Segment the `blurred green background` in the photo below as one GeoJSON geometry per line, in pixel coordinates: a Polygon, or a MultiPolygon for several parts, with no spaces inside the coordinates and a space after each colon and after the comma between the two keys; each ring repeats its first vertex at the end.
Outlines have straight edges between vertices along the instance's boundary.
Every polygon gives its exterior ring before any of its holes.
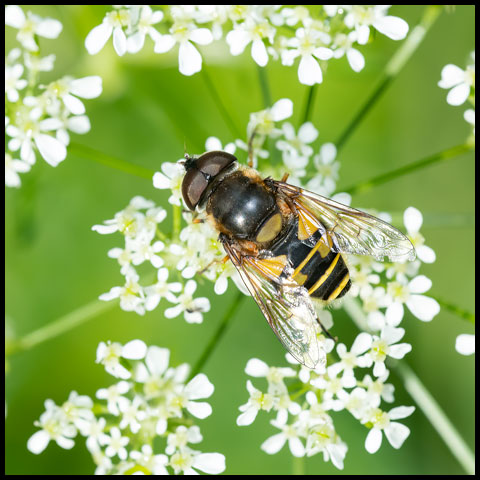
{"type": "MultiPolygon", "coordinates": [[[[91,230],[91,226],[111,217],[138,194],[166,206],[168,193],[157,190],[149,182],[72,154],[54,170],[39,158],[31,172],[23,175],[20,190],[6,189],[6,223],[5,272],[6,318],[15,335],[22,336],[88,303],[123,281],[115,260],[107,258],[107,250],[124,242],[120,235],[101,236],[91,230]]],[[[190,153],[202,153],[206,137],[216,135],[225,143],[234,140],[207,88],[202,73],[187,78],[178,72],[176,53],[155,56],[150,39],[141,54],[117,57],[110,40],[100,54],[90,57],[82,44],[88,32],[101,22],[107,6],[31,6],[34,13],[59,19],[65,28],[57,40],[41,39],[41,54],[56,53],[55,70],[41,78],[44,83],[68,73],[78,77],[95,74],[103,77],[103,93],[99,99],[85,101],[93,129],[86,136],[72,136],[73,141],[157,171],[164,161],[175,161],[184,154],[184,141],[190,153]]],[[[36,430],[33,423],[43,411],[46,397],[61,405],[72,389],[93,397],[97,389],[111,384],[111,379],[94,360],[99,341],[128,341],[135,338],[171,349],[171,364],[195,363],[235,295],[233,287],[223,296],[215,296],[210,283],[200,285],[200,293],[211,298],[212,308],[201,325],[188,325],[182,318],[164,319],[160,308],[142,317],[116,308],[69,332],[9,359],[5,385],[8,414],[6,421],[6,474],[90,474],[95,468],[80,436],[74,449],[68,452],[52,444],[38,457],[27,451],[26,441],[36,430]]],[[[414,56],[350,138],[338,157],[341,162],[339,189],[462,143],[470,130],[462,115],[466,107],[448,106],[445,91],[437,86],[442,67],[449,62],[464,67],[475,42],[474,6],[457,6],[451,14],[443,12],[414,56]]],[[[353,198],[351,205],[398,213],[413,205],[424,214],[423,234],[438,256],[434,264],[422,266],[422,272],[434,281],[431,292],[467,310],[474,311],[474,153],[468,154],[407,175],[353,198]]],[[[212,416],[198,423],[205,438],[199,449],[225,454],[228,474],[291,474],[293,460],[287,448],[271,457],[259,449],[262,442],[276,432],[263,413],[251,427],[237,427],[238,406],[247,400],[245,366],[248,359],[258,357],[273,365],[283,365],[284,353],[252,300],[243,301],[222,341],[203,369],[215,386],[212,416]]],[[[405,338],[414,348],[406,359],[474,450],[474,357],[460,356],[453,347],[458,333],[473,333],[473,325],[443,309],[431,323],[422,323],[407,312],[402,326],[407,330],[405,338]]],[[[343,472],[317,455],[304,461],[306,474],[456,474],[464,472],[419,408],[405,423],[413,432],[398,452],[384,440],[381,450],[372,456],[363,449],[367,430],[345,412],[333,416],[339,434],[349,447],[343,472]]],[[[321,134],[315,145],[336,140],[375,86],[383,67],[400,44],[378,34],[374,42],[362,48],[367,67],[356,75],[344,59],[331,61],[317,92],[312,120],[321,134]]],[[[244,133],[250,112],[264,108],[256,67],[247,51],[239,57],[231,57],[223,43],[201,48],[205,63],[218,92],[238,128],[244,133]]],[[[295,102],[293,122],[298,126],[307,87],[298,83],[296,70],[271,61],[266,68],[273,101],[287,96],[295,102]]],[[[341,309],[335,314],[335,334],[348,345],[358,331],[341,309]]],[[[389,11],[415,25],[421,16],[424,6],[395,6],[389,11]]],[[[390,375],[396,389],[395,405],[413,404],[398,378],[390,375]]],[[[6,26],[6,52],[15,45],[15,31],[6,26]]]]}

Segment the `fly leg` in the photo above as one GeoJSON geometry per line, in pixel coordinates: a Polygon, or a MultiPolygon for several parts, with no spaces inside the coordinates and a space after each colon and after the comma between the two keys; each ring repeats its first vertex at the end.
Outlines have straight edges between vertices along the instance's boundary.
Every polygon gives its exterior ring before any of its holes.
{"type": "Polygon", "coordinates": [[[327,337],[331,339],[336,343],[338,342],[338,338],[331,335],[329,331],[324,327],[320,320],[318,316],[317,315],[316,319],[319,325],[323,332],[327,337]]]}

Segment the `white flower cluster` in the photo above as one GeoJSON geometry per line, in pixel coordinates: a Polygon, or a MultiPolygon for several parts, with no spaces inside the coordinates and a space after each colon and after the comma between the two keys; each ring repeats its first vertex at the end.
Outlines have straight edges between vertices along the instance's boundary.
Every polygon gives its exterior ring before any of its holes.
{"type": "MultiPolygon", "coordinates": [[[[191,238],[183,245],[166,237],[161,231],[159,226],[166,217],[167,213],[162,207],[156,207],[153,202],[138,196],[133,198],[125,209],[117,213],[113,219],[106,220],[103,225],[96,225],[91,228],[101,234],[110,234],[118,231],[124,235],[125,241],[125,248],[113,248],[108,253],[109,257],[116,259],[121,267],[121,272],[125,277],[125,285],[113,287],[109,292],[102,294],[99,298],[106,301],[119,298],[121,308],[126,311],[134,311],[141,315],[156,308],[159,304],[162,298],[175,305],[165,311],[165,316],[172,319],[183,313],[186,321],[190,323],[201,323],[203,319],[203,313],[210,311],[210,301],[204,297],[194,298],[193,294],[198,286],[195,280],[189,279],[184,286],[181,282],[168,282],[169,271],[165,266],[174,267],[176,263],[182,266],[186,264],[186,248],[190,244],[191,238]],[[156,269],[157,282],[146,286],[139,285],[140,277],[136,269],[140,264],[149,263],[156,269]]],[[[194,239],[204,242],[204,238],[197,232],[194,239]]],[[[179,235],[183,238],[185,230],[179,235]]],[[[193,251],[192,245],[189,251],[193,251]]]]}
{"type": "Polygon", "coordinates": [[[471,139],[474,144],[475,141],[475,50],[470,55],[469,63],[464,70],[456,65],[448,64],[441,70],[441,79],[438,83],[439,87],[450,90],[447,95],[447,103],[454,106],[458,106],[462,105],[468,100],[473,108],[468,108],[464,113],[464,118],[468,123],[472,125],[473,131],[471,139]]]}
{"type": "MultiPolygon", "coordinates": [[[[381,407],[382,401],[389,403],[394,401],[394,387],[386,381],[390,373],[384,366],[385,357],[402,358],[412,347],[406,343],[396,343],[404,336],[404,328],[384,327],[379,336],[361,333],[357,336],[350,350],[342,343],[336,345],[337,360],[326,367],[320,367],[313,371],[303,366],[299,368],[297,362],[287,353],[287,359],[293,367],[271,367],[256,357],[248,361],[245,371],[249,376],[267,378],[267,391],[257,390],[249,379],[246,386],[250,396],[247,403],[241,406],[237,424],[243,426],[252,424],[260,410],[276,413],[276,417],[269,423],[280,431],[264,441],[260,448],[269,454],[276,454],[287,442],[292,456],[301,457],[322,454],[324,461],[331,461],[336,468],[343,469],[344,461],[348,448],[336,430],[333,417],[335,413],[345,410],[369,430],[365,440],[365,448],[370,453],[375,453],[381,446],[383,433],[393,448],[400,448],[410,433],[409,428],[396,421],[412,414],[415,408],[406,406],[394,407],[387,411],[381,407]],[[367,368],[373,366],[373,376],[363,372],[360,380],[355,374],[358,368],[367,368]]],[[[326,338],[318,332],[318,337],[326,351],[333,357],[334,341],[326,338]]]]}
{"type": "Polygon", "coordinates": [[[53,71],[55,55],[41,56],[37,38],[42,37],[52,39],[58,37],[62,30],[62,24],[57,20],[40,17],[29,12],[25,14],[19,5],[10,5],[5,8],[5,24],[18,30],[17,39],[22,47],[12,49],[5,58],[5,131],[6,135],[5,168],[5,184],[10,187],[19,187],[21,183],[19,173],[27,172],[36,161],[36,151],[49,165],[56,166],[65,159],[67,152],[66,148],[70,141],[68,130],[78,134],[86,134],[90,129],[90,122],[85,113],[85,107],[80,98],[92,99],[99,96],[102,91],[102,82],[99,76],[91,76],[77,79],[67,76],[46,85],[39,84],[39,73],[53,71]]]}
{"type": "Polygon", "coordinates": [[[50,441],[55,441],[61,448],[70,449],[76,444],[74,440],[79,434],[86,439],[86,445],[96,465],[95,474],[149,474],[162,475],[175,474],[222,473],[225,469],[225,457],[218,453],[203,453],[190,446],[202,442],[201,430],[194,423],[194,418],[204,419],[213,412],[209,404],[200,400],[211,396],[215,388],[202,372],[187,382],[190,369],[189,364],[182,364],[177,367],[169,366],[170,350],[154,346],[147,347],[141,340],[134,340],[124,345],[118,343],[102,342],[98,345],[96,362],[103,364],[107,372],[120,381],[108,387],[99,389],[96,394],[98,401],[72,391],[67,401],[59,407],[51,400],[45,401],[45,411],[35,423],[40,429],[29,438],[27,446],[31,452],[38,454],[44,451],[50,441]],[[158,438],[165,439],[163,450],[159,453],[158,438]]]}
{"type": "Polygon", "coordinates": [[[365,62],[363,55],[356,47],[366,44],[369,40],[372,28],[394,40],[404,39],[408,32],[408,24],[401,18],[388,15],[389,5],[324,5],[287,7],[282,5],[170,5],[154,11],[147,5],[121,5],[106,14],[102,23],[91,30],[86,39],[85,45],[89,53],[96,54],[103,48],[109,38],[113,36],[113,44],[118,56],[142,50],[147,35],[152,39],[155,53],[164,53],[172,50],[178,43],[178,60],[180,73],[190,76],[202,69],[202,56],[195,45],[207,45],[224,37],[233,56],[240,55],[249,46],[253,60],[263,68],[270,59],[280,60],[283,65],[292,66],[299,57],[298,76],[301,83],[308,85],[322,82],[322,66],[318,63],[334,58],[346,57],[352,69],[357,72],[363,69],[365,62]]]}

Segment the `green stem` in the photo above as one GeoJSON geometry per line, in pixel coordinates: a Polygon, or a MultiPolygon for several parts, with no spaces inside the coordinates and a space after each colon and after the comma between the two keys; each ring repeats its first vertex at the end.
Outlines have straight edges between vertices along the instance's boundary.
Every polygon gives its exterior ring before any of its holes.
{"type": "Polygon", "coordinates": [[[108,154],[99,151],[87,146],[71,142],[68,147],[69,153],[73,153],[74,155],[92,160],[109,167],[143,178],[147,179],[151,181],[155,172],[155,171],[149,169],[138,165],[133,164],[124,160],[108,154]]]}
{"type": "Polygon", "coordinates": [[[221,99],[208,72],[206,65],[203,65],[202,70],[202,75],[208,90],[212,98],[224,120],[226,124],[234,138],[242,138],[242,134],[233,121],[221,99]]]}
{"type": "Polygon", "coordinates": [[[265,67],[261,67],[257,65],[257,70],[262,96],[265,109],[272,107],[272,101],[270,91],[269,84],[265,67]]]}
{"type": "Polygon", "coordinates": [[[214,351],[224,334],[228,325],[234,317],[242,301],[246,296],[238,290],[233,300],[220,323],[203,352],[190,373],[189,380],[199,373],[214,351]]]}
{"type": "Polygon", "coordinates": [[[179,238],[181,228],[182,208],[182,207],[177,205],[173,205],[173,227],[172,240],[175,240],[179,238]]]}
{"type": "Polygon", "coordinates": [[[339,190],[348,193],[352,195],[365,192],[376,186],[412,172],[426,167],[432,164],[447,160],[463,154],[473,150],[472,146],[467,144],[463,144],[445,150],[407,165],[364,181],[346,188],[339,188],[339,190]]]}
{"type": "Polygon", "coordinates": [[[13,342],[6,350],[7,355],[23,351],[28,350],[46,341],[54,338],[82,324],[115,307],[119,303],[116,301],[106,302],[99,300],[95,300],[81,307],[38,329],[13,342]]]}
{"type": "MultiPolygon", "coordinates": [[[[265,67],[261,67],[257,65],[257,70],[259,82],[263,100],[264,108],[267,109],[272,106],[272,98],[268,80],[267,73],[265,67]]],[[[280,152],[275,147],[275,143],[276,141],[272,138],[268,138],[268,147],[270,154],[270,162],[274,164],[280,163],[280,152]]]]}
{"type": "Polygon", "coordinates": [[[398,375],[402,378],[405,388],[437,431],[455,457],[468,475],[475,475],[475,461],[474,456],[471,451],[450,420],[443,411],[437,402],[426,388],[418,377],[408,365],[403,362],[399,362],[394,369],[398,375]]]}
{"type": "Polygon", "coordinates": [[[306,99],[304,104],[303,115],[301,116],[302,120],[302,125],[310,120],[313,114],[314,102],[318,84],[314,84],[308,88],[306,99]]]}
{"type": "Polygon", "coordinates": [[[428,296],[436,300],[440,305],[440,306],[454,314],[466,320],[475,325],[475,314],[461,308],[456,305],[446,301],[440,298],[429,293],[428,296]]]}
{"type": "MultiPolygon", "coordinates": [[[[475,226],[475,216],[473,212],[429,212],[423,213],[423,219],[422,228],[471,228],[475,226]]],[[[403,224],[404,212],[396,211],[390,213],[392,220],[391,224],[399,228],[403,228],[403,224]]]]}
{"type": "Polygon", "coordinates": [[[366,115],[376,103],[382,94],[396,77],[421,44],[425,36],[435,22],[442,10],[442,5],[428,5],[425,9],[419,24],[414,27],[406,39],[392,57],[385,67],[380,80],[377,86],[365,103],[360,109],[340,136],[336,142],[337,152],[341,149],[366,115]]]}
{"type": "MultiPolygon", "coordinates": [[[[434,398],[426,388],[418,377],[404,361],[399,361],[389,367],[396,372],[403,380],[405,388],[417,405],[423,412],[453,455],[468,474],[474,474],[475,468],[475,461],[474,456],[467,445],[458,432],[453,424],[448,418],[434,398]]],[[[343,305],[345,310],[360,330],[365,331],[369,331],[365,314],[358,301],[352,298],[345,298],[343,305]]]]}
{"type": "Polygon", "coordinates": [[[292,455],[292,475],[305,475],[305,457],[296,457],[292,455]]]}

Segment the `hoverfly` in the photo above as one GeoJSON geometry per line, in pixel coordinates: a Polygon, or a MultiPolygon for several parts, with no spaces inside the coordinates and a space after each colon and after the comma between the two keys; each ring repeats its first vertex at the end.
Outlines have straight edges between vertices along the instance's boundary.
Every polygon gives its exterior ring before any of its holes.
{"type": "Polygon", "coordinates": [[[210,151],[196,158],[185,155],[184,167],[186,171],[182,184],[182,193],[186,206],[193,211],[206,211],[207,220],[219,234],[219,240],[272,329],[284,346],[297,361],[310,368],[315,368],[317,364],[326,362],[326,355],[317,340],[317,326],[322,328],[311,299],[327,304],[345,295],[351,286],[349,272],[342,254],[369,255],[380,261],[385,255],[392,261],[415,260],[415,251],[409,239],[394,227],[375,217],[285,182],[286,176],[280,181],[264,178],[253,168],[239,165],[235,156],[223,151],[210,151]]]}

